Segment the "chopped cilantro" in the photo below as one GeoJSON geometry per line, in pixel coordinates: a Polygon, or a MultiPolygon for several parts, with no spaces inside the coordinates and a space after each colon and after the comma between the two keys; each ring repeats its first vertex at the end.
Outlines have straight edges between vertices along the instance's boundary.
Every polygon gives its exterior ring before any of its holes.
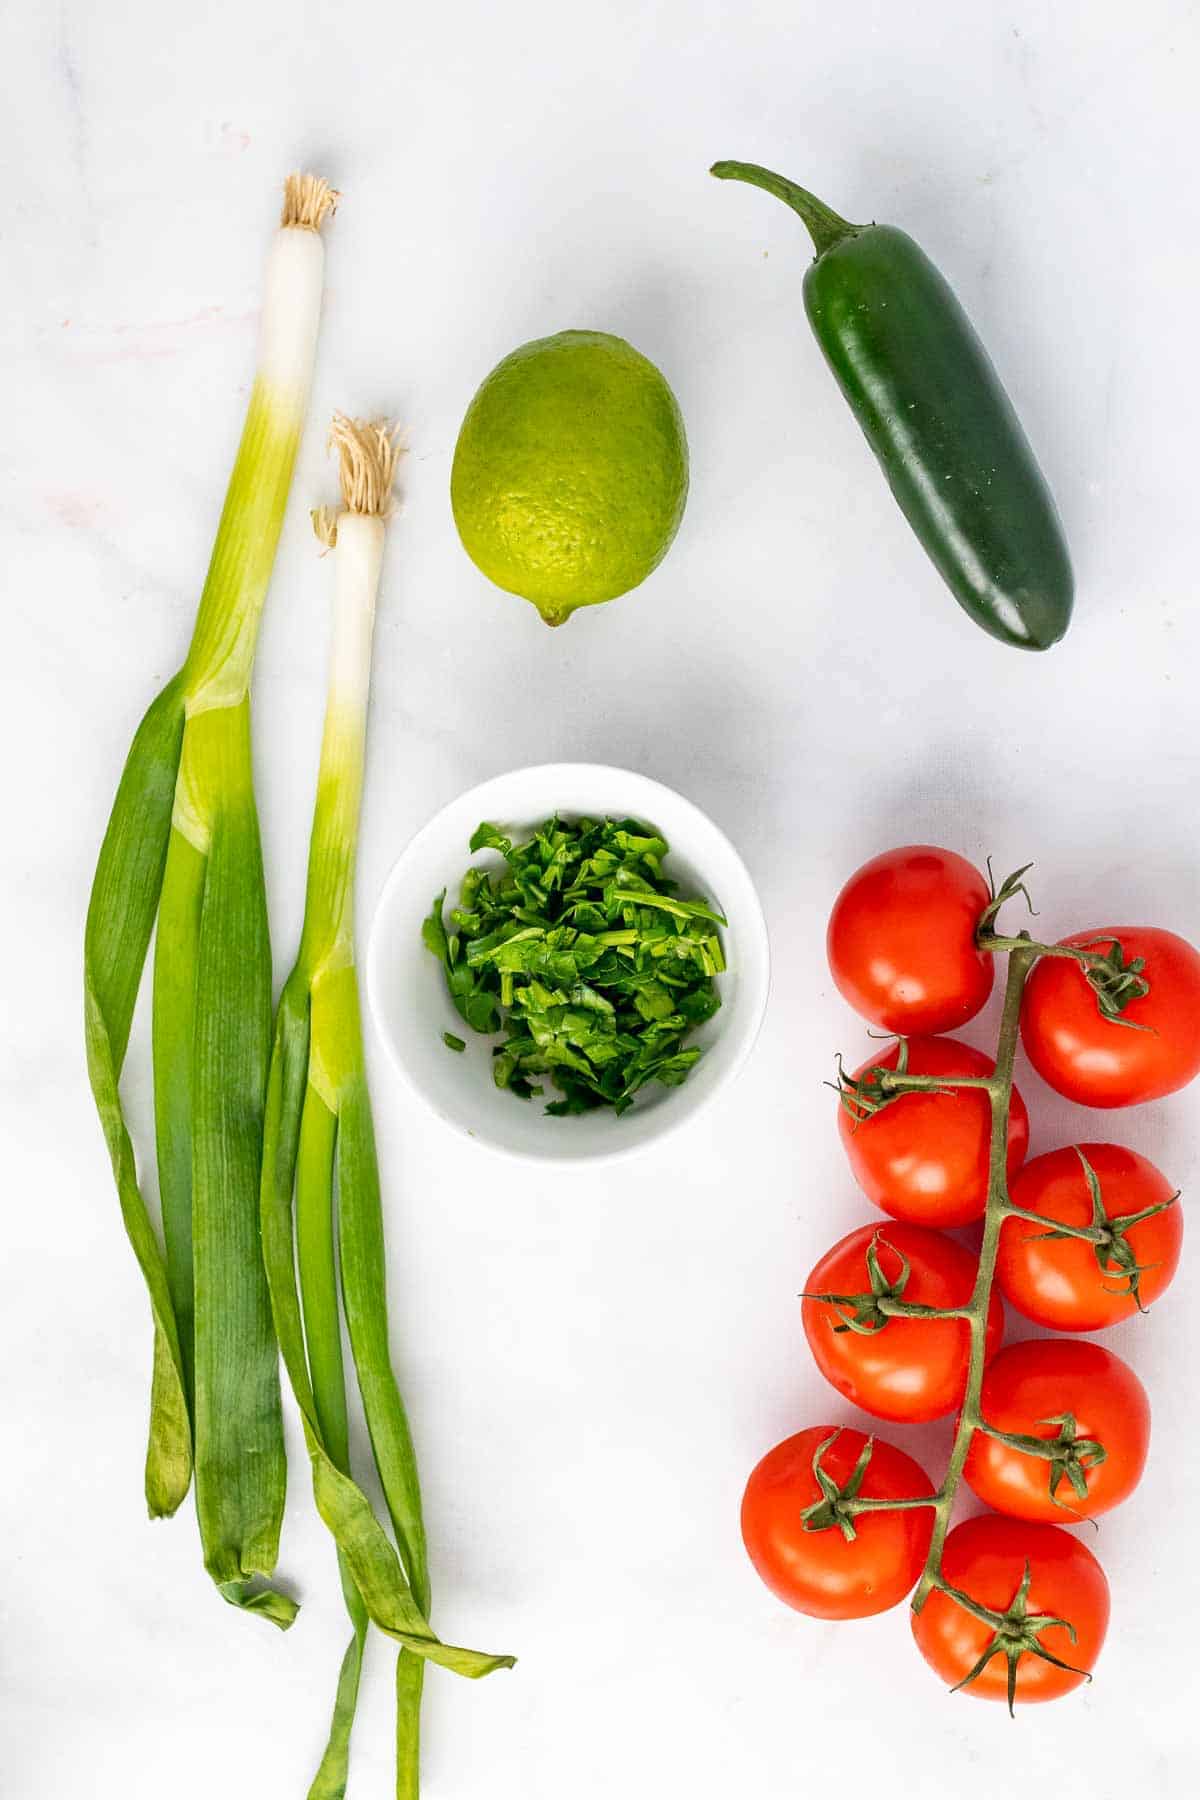
{"type": "Polygon", "coordinates": [[[466,1046],[465,1040],[446,1030],[442,1035],[443,1042],[448,1049],[458,1053],[465,1052],[466,1046]]]}
{"type": "MultiPolygon", "coordinates": [[[[451,999],[466,1024],[481,1034],[505,1033],[492,1055],[495,1085],[525,1100],[544,1093],[544,1076],[561,1095],[545,1108],[550,1114],[571,1116],[604,1106],[621,1115],[648,1082],[679,1086],[702,1054],[684,1041],[691,1029],[712,1017],[721,1005],[715,978],[726,968],[719,929],[727,923],[705,900],[681,898],[661,869],[669,846],[655,830],[632,820],[565,820],[555,815],[521,845],[486,821],[474,832],[469,848],[497,852],[505,864],[497,873],[476,865],[467,869],[447,926],[444,889],[422,926],[422,941],[443,965],[451,999]]],[[[463,1041],[446,1032],[443,1039],[452,1050],[466,1049],[463,1041]]]]}

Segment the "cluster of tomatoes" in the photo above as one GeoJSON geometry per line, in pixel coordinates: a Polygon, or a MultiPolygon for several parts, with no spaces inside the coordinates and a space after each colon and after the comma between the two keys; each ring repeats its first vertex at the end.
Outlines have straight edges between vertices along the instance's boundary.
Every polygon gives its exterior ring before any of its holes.
{"type": "Polygon", "coordinates": [[[916,845],[881,855],[854,874],[835,903],[828,931],[829,962],[838,989],[862,1017],[898,1040],[841,1083],[840,1132],[856,1181],[890,1222],[855,1229],[818,1261],[805,1286],[803,1329],[820,1372],[851,1403],[882,1420],[913,1423],[959,1414],[947,1475],[938,1491],[916,1460],[883,1439],[833,1425],[810,1428],[774,1447],[752,1472],[741,1511],[744,1542],[763,1581],[791,1607],[823,1619],[862,1617],[891,1608],[916,1589],[911,1622],[918,1648],[941,1678],[984,1698],[1048,1701],[1081,1684],[1101,1649],[1109,1613],[1108,1583],[1090,1547],[1062,1526],[1093,1518],[1129,1496],[1146,1464],[1150,1418],[1145,1390],[1128,1364],[1100,1344],[1068,1335],[1003,1345],[1005,1300],[1037,1325],[1067,1334],[1101,1330],[1144,1308],[1169,1285],[1179,1261],[1183,1218],[1173,1187],[1147,1158],[1111,1142],[1083,1142],[1027,1160],[1029,1112],[1013,1086],[1007,1123],[1007,1191],[988,1199],[993,1099],[987,1088],[945,1085],[891,1094],[879,1071],[969,1081],[993,1076],[992,1060],[946,1034],[973,1017],[990,997],[997,955],[1017,948],[1031,969],[1021,994],[1020,1033],[1029,1062],[1058,1093],[1091,1108],[1137,1104],[1177,1090],[1200,1072],[1200,954],[1170,931],[1105,927],[1035,951],[1028,938],[1000,939],[993,930],[999,900],[1021,891],[1018,876],[997,895],[971,863],[948,851],[916,845]],[[946,1529],[959,1475],[992,1511],[946,1529]],[[983,1325],[982,1387],[967,1400],[972,1316],[983,1325]],[[975,1225],[988,1213],[983,1258],[944,1230],[975,1225]]]}

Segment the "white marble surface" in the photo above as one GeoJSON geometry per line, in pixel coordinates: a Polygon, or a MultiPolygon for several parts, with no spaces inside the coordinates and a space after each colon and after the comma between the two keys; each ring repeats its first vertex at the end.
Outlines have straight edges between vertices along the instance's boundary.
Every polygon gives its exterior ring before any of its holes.
{"type": "MultiPolygon", "coordinates": [[[[79,948],[90,869],[133,723],[183,651],[248,384],[262,251],[285,170],[315,164],[343,186],[311,428],[262,635],[256,692],[258,773],[279,966],[295,944],[317,743],[328,590],[303,514],[332,491],[320,424],[333,407],[398,410],[413,441],[381,610],[361,881],[364,920],[396,851],[436,805],[496,770],[551,756],[625,761],[684,789],[733,832],[760,884],[773,933],[776,987],[753,1072],[692,1134],[629,1166],[560,1182],[497,1165],[408,1106],[373,1055],[399,1360],[415,1418],[432,1529],[437,1622],[448,1635],[520,1653],[518,1670],[475,1687],[430,1679],[426,1771],[429,1800],[600,1800],[613,1794],[778,1800],[870,1769],[906,1794],[1028,1791],[1069,1799],[1190,1791],[1200,1712],[1194,1645],[1197,1410],[1199,1229],[1171,1300],[1115,1338],[1151,1386],[1157,1427],[1150,1486],[1104,1527],[1097,1546],[1113,1582],[1113,1634],[1091,1691],[1019,1718],[944,1693],[911,1649],[903,1612],[839,1630],[790,1617],[753,1579],[737,1538],[737,1503],[748,1467],[781,1434],[840,1411],[805,1358],[795,1294],[817,1253],[865,1214],[841,1160],[825,1078],[833,1051],[863,1042],[823,969],[823,915],[844,873],[886,842],[930,836],[1007,866],[1032,858],[1047,930],[1136,917],[1199,935],[1195,389],[1197,8],[1186,0],[820,5],[815,2],[441,5],[65,3],[4,10],[2,348],[5,613],[4,1105],[2,1787],[14,1796],[301,1796],[320,1741],[343,1633],[330,1558],[297,1457],[283,1562],[306,1606],[286,1640],[220,1606],[200,1568],[191,1518],[151,1528],[139,1501],[149,1330],[83,1078],[79,948]],[[805,241],[782,207],[706,177],[717,155],[757,157],[810,182],[840,208],[907,226],[948,272],[993,349],[1056,487],[1078,563],[1079,614],[1066,645],[1041,661],[1001,650],[958,614],[907,533],[822,365],[800,313],[805,241]],[[548,634],[531,610],[490,590],[458,550],[447,503],[449,455],[475,382],[515,343],[572,324],[620,331],[661,364],[679,393],[693,448],[693,495],[677,548],[643,592],[548,634]]],[[[351,1795],[382,1800],[390,1785],[390,1656],[377,1643],[363,1697],[351,1795]]],[[[1200,1117],[1195,1094],[1110,1123],[1195,1187],[1200,1117]]],[[[1040,1148],[1081,1129],[1029,1076],[1040,1148]]],[[[130,1105],[146,1125],[145,1038],[130,1061],[130,1105]]],[[[932,1463],[946,1433],[915,1436],[932,1463]]]]}

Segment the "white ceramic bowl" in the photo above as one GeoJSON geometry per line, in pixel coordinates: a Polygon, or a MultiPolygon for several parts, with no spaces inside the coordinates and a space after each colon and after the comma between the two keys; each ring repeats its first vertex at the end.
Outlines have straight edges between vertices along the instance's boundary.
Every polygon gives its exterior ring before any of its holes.
{"type": "Polygon", "coordinates": [[[408,844],[386,881],[370,931],[366,969],[367,1002],[390,1058],[405,1083],[445,1121],[482,1144],[515,1156],[565,1161],[619,1156],[640,1148],[694,1117],[738,1073],[753,1047],[765,1009],[769,980],[768,940],[760,903],[743,861],[720,829],[699,809],[674,791],[636,772],[590,764],[548,764],[503,774],[466,793],[439,812],[408,844]],[[723,938],[728,967],[718,980],[723,1005],[716,1015],[688,1039],[704,1048],[702,1057],[680,1088],[649,1085],[620,1119],[607,1110],[565,1118],[547,1117],[538,1098],[525,1102],[495,1087],[491,1077],[493,1038],[473,1033],[460,1019],[447,993],[443,968],[421,942],[421,925],[437,892],[448,889],[447,910],[456,897],[463,873],[472,861],[503,865],[495,853],[470,854],[468,840],[483,819],[522,835],[554,814],[629,817],[657,826],[671,847],[665,866],[686,895],[703,895],[729,920],[723,938]],[[468,1039],[466,1052],[454,1053],[441,1041],[444,1030],[468,1039]]]}

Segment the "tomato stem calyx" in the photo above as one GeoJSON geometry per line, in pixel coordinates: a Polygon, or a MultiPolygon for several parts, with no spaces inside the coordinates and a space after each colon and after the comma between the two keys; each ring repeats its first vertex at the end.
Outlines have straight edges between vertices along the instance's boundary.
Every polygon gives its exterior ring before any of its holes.
{"type": "Polygon", "coordinates": [[[841,1488],[823,1466],[823,1456],[841,1434],[839,1427],[817,1447],[812,1460],[812,1471],[823,1496],[805,1509],[801,1516],[803,1529],[812,1532],[839,1527],[846,1542],[853,1542],[856,1536],[851,1507],[861,1490],[874,1449],[874,1437],[867,1437],[851,1472],[841,1488]]]}
{"type": "Polygon", "coordinates": [[[1028,1597],[1032,1579],[1031,1564],[1026,1561],[1022,1578],[1012,1602],[1004,1613],[982,1606],[969,1595],[941,1582],[937,1584],[944,1593],[982,1622],[993,1627],[993,1637],[971,1669],[950,1691],[956,1692],[974,1682],[998,1653],[1007,1657],[1007,1699],[1010,1716],[1014,1716],[1018,1666],[1022,1656],[1031,1655],[1069,1672],[1082,1675],[1090,1683],[1091,1673],[1067,1662],[1050,1651],[1040,1641],[1040,1634],[1054,1626],[1065,1630],[1072,1645],[1078,1640],[1076,1630],[1069,1621],[1061,1617],[1028,1611],[1028,1597]]]}
{"type": "Polygon", "coordinates": [[[988,859],[991,900],[980,916],[976,931],[976,945],[980,951],[991,954],[1009,954],[1020,949],[1039,957],[1065,958],[1077,961],[1095,995],[1098,1012],[1108,1022],[1141,1031],[1153,1029],[1122,1016],[1131,1002],[1146,997],[1151,991],[1143,956],[1127,957],[1118,939],[1100,938],[1089,944],[1045,944],[1035,941],[1027,931],[1008,937],[993,930],[1001,907],[1018,894],[1023,896],[1032,915],[1037,916],[1024,878],[1033,864],[1024,865],[997,887],[991,875],[991,863],[988,859]]]}
{"type": "Polygon", "coordinates": [[[1084,1503],[1088,1497],[1087,1473],[1107,1461],[1108,1451],[1099,1439],[1078,1436],[1077,1420],[1071,1412],[1037,1421],[1037,1423],[1059,1427],[1049,1438],[1033,1434],[1006,1432],[982,1420],[979,1429],[998,1443],[1002,1443],[1026,1455],[1044,1459],[1049,1463],[1049,1493],[1053,1502],[1067,1511],[1074,1511],[1057,1493],[1065,1478],[1077,1499],[1084,1503]]]}
{"type": "MultiPolygon", "coordinates": [[[[1091,1242],[1100,1272],[1116,1276],[1116,1284],[1104,1291],[1132,1298],[1139,1312],[1146,1313],[1140,1294],[1140,1277],[1158,1265],[1154,1263],[1138,1263],[1126,1234],[1137,1225],[1165,1211],[1180,1200],[1178,1190],[1167,1199],[1133,1213],[1111,1217],[1106,1210],[1098,1177],[1081,1148],[1076,1146],[1076,1153],[1082,1166],[1092,1206],[1092,1220],[1090,1226],[1073,1226],[1058,1222],[1048,1229],[1030,1235],[1029,1241],[1075,1238],[1091,1242]]],[[[1043,1215],[1020,1208],[1009,1201],[1006,1210],[1009,1215],[1040,1224],[1046,1223],[1043,1215]]]]}
{"type": "Polygon", "coordinates": [[[904,1300],[903,1295],[911,1275],[911,1265],[908,1258],[885,1238],[881,1228],[874,1233],[866,1252],[866,1261],[870,1290],[856,1293],[804,1292],[799,1297],[829,1305],[842,1321],[831,1329],[838,1335],[850,1332],[866,1336],[876,1335],[893,1318],[924,1319],[967,1318],[968,1307],[941,1308],[904,1300]],[[882,1268],[878,1252],[880,1244],[897,1258],[900,1267],[895,1278],[890,1280],[882,1268]]]}
{"type": "Polygon", "coordinates": [[[991,1094],[995,1089],[995,1077],[944,1075],[922,1075],[909,1072],[909,1040],[901,1036],[895,1040],[898,1046],[896,1068],[874,1064],[853,1076],[846,1074],[840,1053],[836,1059],[836,1080],[825,1084],[837,1092],[840,1104],[852,1119],[855,1129],[867,1119],[909,1094],[922,1093],[950,1096],[955,1090],[967,1088],[983,1089],[991,1094]]]}
{"type": "Polygon", "coordinates": [[[1146,1030],[1145,1026],[1123,1018],[1121,1013],[1133,1000],[1143,998],[1150,993],[1150,984],[1144,973],[1145,957],[1127,958],[1119,942],[1113,939],[1106,951],[1092,951],[1093,960],[1085,966],[1086,979],[1096,994],[1098,1010],[1105,1019],[1131,1029],[1146,1030]]]}
{"type": "Polygon", "coordinates": [[[943,1500],[943,1493],[897,1498],[862,1498],[861,1489],[873,1454],[875,1441],[873,1436],[866,1438],[850,1475],[840,1488],[823,1466],[823,1457],[842,1433],[839,1426],[818,1445],[812,1460],[812,1470],[821,1492],[821,1498],[810,1504],[801,1514],[802,1529],[806,1532],[818,1532],[838,1527],[847,1543],[853,1542],[857,1534],[854,1524],[855,1517],[863,1513],[900,1511],[939,1506],[943,1500]]]}
{"type": "Polygon", "coordinates": [[[1018,895],[1024,896],[1030,916],[1037,917],[1030,892],[1023,878],[1034,866],[1032,862],[1019,868],[998,885],[994,876],[990,855],[986,863],[988,874],[990,897],[989,903],[981,915],[977,927],[977,942],[988,936],[999,912],[1006,903],[1018,895]]]}

